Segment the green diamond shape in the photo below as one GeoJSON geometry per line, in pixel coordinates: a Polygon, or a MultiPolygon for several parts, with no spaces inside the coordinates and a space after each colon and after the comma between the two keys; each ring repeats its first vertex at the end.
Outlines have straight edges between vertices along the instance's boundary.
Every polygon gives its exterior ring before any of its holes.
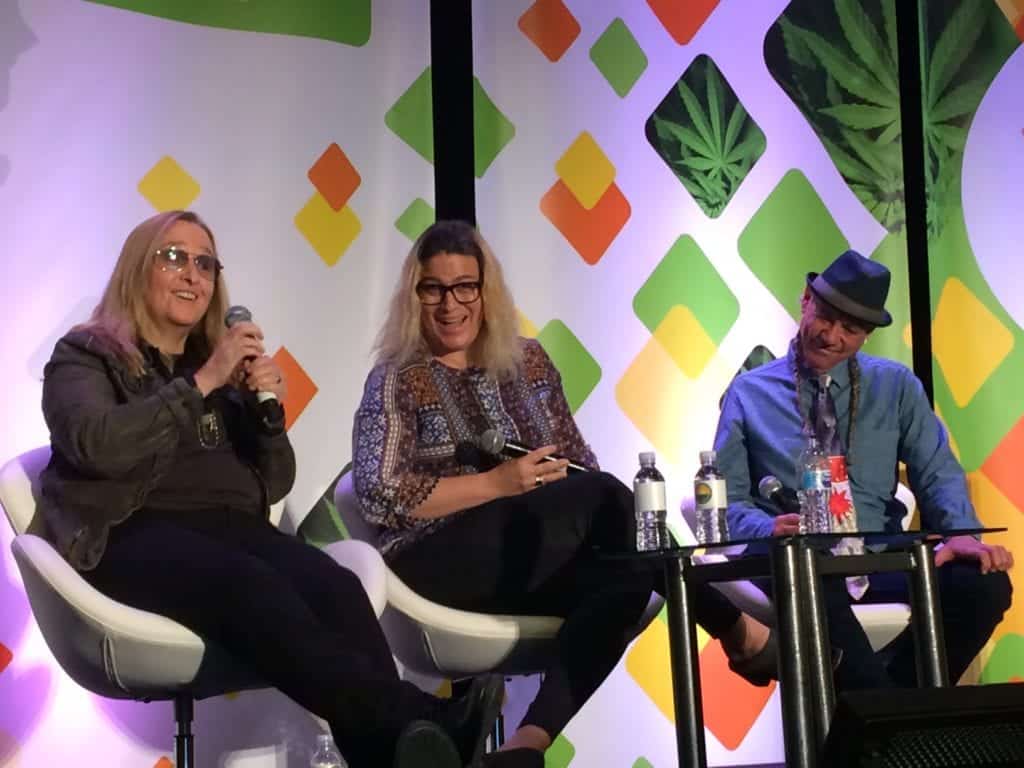
{"type": "Polygon", "coordinates": [[[476,77],[474,77],[473,86],[474,124],[474,171],[477,178],[481,178],[505,146],[511,141],[515,134],[515,127],[496,106],[476,77]]]}
{"type": "Polygon", "coordinates": [[[415,241],[435,219],[435,211],[423,198],[415,198],[395,222],[395,227],[410,240],[415,241]]]}
{"type": "Polygon", "coordinates": [[[1017,678],[1024,678],[1024,636],[1014,633],[1008,633],[999,640],[983,669],[981,676],[981,684],[1007,682],[1017,678]]]}
{"type": "Polygon", "coordinates": [[[788,310],[795,321],[799,319],[799,298],[808,272],[820,270],[850,246],[820,198],[802,173],[796,169],[788,171],[755,214],[739,236],[738,249],[742,259],[782,305],[788,310]]]}
{"type": "Polygon", "coordinates": [[[386,126],[415,151],[432,164],[434,160],[433,126],[432,115],[432,72],[429,65],[390,108],[384,118],[386,126]]]}
{"type": "Polygon", "coordinates": [[[633,764],[632,768],[653,768],[653,765],[647,759],[643,757],[639,757],[633,764]]]}
{"type": "Polygon", "coordinates": [[[720,215],[765,149],[765,135],[747,112],[718,68],[707,55],[696,57],[648,119],[644,128],[648,141],[705,213],[712,218],[720,215]]]}
{"type": "Polygon", "coordinates": [[[619,97],[625,97],[647,67],[648,59],[627,26],[621,18],[615,18],[590,49],[590,58],[619,97]]]}
{"type": "Polygon", "coordinates": [[[89,0],[95,3],[172,20],[205,26],[245,31],[319,38],[358,47],[367,44],[371,33],[371,0],[333,0],[329,2],[305,0],[282,3],[271,0],[250,0],[246,2],[212,3],[207,0],[89,0]]]}
{"type": "Polygon", "coordinates": [[[739,309],[738,300],[691,236],[685,235],[679,237],[635,296],[633,304],[637,317],[653,333],[672,307],[678,305],[688,307],[717,346],[738,318],[739,309]]]}
{"type": "Polygon", "coordinates": [[[552,320],[537,334],[537,339],[551,358],[562,377],[563,388],[571,411],[575,413],[592,391],[601,377],[601,370],[596,361],[569,328],[561,320],[552,320]]]}
{"type": "Polygon", "coordinates": [[[564,735],[559,734],[549,748],[544,752],[544,760],[545,768],[566,768],[570,763],[575,755],[575,749],[573,745],[564,735]]]}

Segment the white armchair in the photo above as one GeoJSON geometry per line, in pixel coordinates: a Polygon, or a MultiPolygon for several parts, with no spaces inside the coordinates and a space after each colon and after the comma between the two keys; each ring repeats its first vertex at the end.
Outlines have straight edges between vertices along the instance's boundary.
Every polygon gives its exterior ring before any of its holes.
{"type": "MultiPolygon", "coordinates": [[[[85,581],[40,534],[44,532],[43,522],[36,517],[36,500],[39,495],[39,475],[50,460],[48,445],[17,456],[0,468],[0,502],[16,534],[11,545],[35,619],[50,650],[69,677],[89,691],[108,698],[125,698],[145,701],[174,700],[176,721],[175,746],[177,768],[194,767],[194,748],[191,727],[194,700],[233,691],[264,687],[265,683],[220,648],[166,617],[132,608],[108,598],[85,581]]],[[[359,542],[338,542],[327,549],[333,557],[359,576],[379,616],[386,600],[382,560],[374,548],[359,542]]],[[[283,501],[272,510],[273,522],[279,522],[283,501]]]]}
{"type": "MultiPolygon", "coordinates": [[[[381,623],[393,653],[404,667],[419,674],[456,680],[494,672],[506,675],[528,675],[542,672],[555,649],[555,638],[563,622],[561,618],[546,616],[482,614],[455,609],[431,601],[416,593],[385,565],[387,584],[387,606],[381,618],[381,623]]],[[[364,519],[354,490],[351,472],[345,472],[337,482],[334,498],[336,509],[353,539],[376,543],[376,534],[364,519]]],[[[638,635],[658,613],[663,601],[655,595],[637,628],[638,635]]],[[[499,717],[494,743],[501,744],[503,723],[499,717]]]]}
{"type": "MultiPolygon", "coordinates": [[[[873,649],[877,651],[887,645],[910,623],[910,606],[902,603],[857,604],[853,605],[854,614],[863,627],[873,649]]],[[[771,600],[758,588],[748,581],[718,582],[713,585],[741,610],[767,625],[773,625],[775,612],[771,600]]],[[[898,484],[896,498],[903,503],[907,510],[902,522],[905,530],[912,519],[916,502],[912,493],[904,485],[898,484]]],[[[682,517],[690,529],[686,532],[692,538],[692,531],[696,529],[695,508],[692,498],[684,500],[681,506],[682,517]]],[[[709,553],[700,557],[705,562],[725,560],[725,554],[709,553]]]]}

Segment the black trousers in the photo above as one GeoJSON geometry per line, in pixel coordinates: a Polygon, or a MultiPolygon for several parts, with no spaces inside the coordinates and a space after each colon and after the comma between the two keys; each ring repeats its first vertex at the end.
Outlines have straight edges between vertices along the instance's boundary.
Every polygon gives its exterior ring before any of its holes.
{"type": "Polygon", "coordinates": [[[142,510],[111,530],[107,548],[97,568],[82,575],[98,589],[119,602],[171,618],[226,649],[299,704],[329,722],[336,742],[353,768],[377,768],[391,764],[395,740],[402,727],[412,720],[437,715],[438,700],[401,681],[375,614],[358,578],[319,550],[277,530],[270,523],[248,514],[219,509],[170,515],[142,510]]]}
{"type": "MultiPolygon", "coordinates": [[[[982,574],[974,561],[951,561],[936,569],[939,596],[950,680],[955,683],[982,649],[1011,603],[1012,587],[1006,572],[982,574]]],[[[836,686],[839,691],[847,690],[918,686],[912,630],[909,626],[884,648],[875,652],[853,611],[854,602],[848,593],[844,577],[826,577],[821,580],[831,646],[843,650],[842,662],[836,672],[836,686]]],[[[910,601],[907,573],[893,572],[870,575],[868,590],[859,602],[863,604],[904,603],[910,601]]],[[[766,580],[758,580],[757,585],[771,596],[771,584],[766,580]]]]}
{"type": "MultiPolygon", "coordinates": [[[[1012,589],[1008,576],[1003,571],[983,574],[974,561],[951,561],[936,569],[950,681],[956,683],[989,638],[1011,603],[1012,589]]],[[[829,577],[822,580],[831,644],[843,650],[843,659],[836,673],[837,689],[842,690],[893,687],[913,687],[917,685],[914,644],[910,626],[876,654],[872,649],[865,633],[855,616],[844,578],[829,577]]],[[[870,586],[860,603],[908,602],[907,575],[899,572],[870,575],[870,586]]]]}
{"type": "MultiPolygon", "coordinates": [[[[558,652],[545,671],[540,689],[522,723],[538,726],[554,738],[613,669],[633,637],[653,590],[663,591],[660,567],[653,569],[635,562],[601,559],[593,547],[632,548],[634,529],[632,492],[607,472],[576,474],[521,495],[499,499],[461,513],[446,526],[395,555],[390,564],[399,577],[428,599],[455,608],[477,612],[564,616],[565,620],[557,639],[558,652]]],[[[741,613],[716,591],[706,587],[697,590],[696,617],[712,636],[720,636],[737,622],[741,613]]]]}

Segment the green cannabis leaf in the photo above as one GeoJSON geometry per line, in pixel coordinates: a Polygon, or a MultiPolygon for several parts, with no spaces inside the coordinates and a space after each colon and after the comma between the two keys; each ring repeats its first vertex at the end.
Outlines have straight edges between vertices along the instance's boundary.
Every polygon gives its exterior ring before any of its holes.
{"type": "Polygon", "coordinates": [[[719,216],[765,148],[764,134],[749,116],[733,91],[709,57],[703,55],[697,57],[647,121],[646,134],[651,144],[702,209],[711,218],[719,216]]]}
{"type": "MultiPolygon", "coordinates": [[[[902,157],[897,140],[901,134],[895,0],[836,0],[831,9],[815,0],[796,0],[771,31],[786,52],[788,75],[773,71],[820,136],[835,165],[862,203],[888,231],[899,232],[904,226],[902,157]],[[814,27],[799,24],[793,19],[814,12],[820,23],[814,27]],[[839,32],[826,40],[827,28],[839,32]]],[[[975,49],[990,9],[976,0],[960,0],[946,22],[933,47],[926,46],[922,78],[929,231],[935,236],[940,228],[946,203],[954,201],[968,123],[983,96],[989,78],[964,75],[965,63],[975,49]]]]}

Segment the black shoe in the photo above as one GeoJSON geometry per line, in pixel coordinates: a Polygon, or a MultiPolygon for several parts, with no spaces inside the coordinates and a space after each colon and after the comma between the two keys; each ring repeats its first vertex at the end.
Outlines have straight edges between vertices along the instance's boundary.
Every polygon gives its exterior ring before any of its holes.
{"type": "Polygon", "coordinates": [[[760,687],[767,686],[778,677],[778,652],[776,636],[774,630],[770,630],[768,638],[762,649],[749,658],[737,661],[731,660],[727,663],[731,671],[739,675],[753,685],[760,687]]]}
{"type": "Polygon", "coordinates": [[[418,720],[412,722],[403,729],[396,743],[393,768],[463,768],[462,759],[453,741],[439,724],[424,720],[418,720]]]}
{"type": "Polygon", "coordinates": [[[458,699],[450,700],[443,705],[438,721],[451,738],[458,750],[464,765],[475,766],[483,754],[487,737],[500,712],[504,694],[503,679],[501,675],[488,675],[475,678],[467,694],[458,699]]]}
{"type": "Polygon", "coordinates": [[[544,752],[527,748],[518,748],[485,754],[479,764],[483,768],[545,768],[544,752]]]}

